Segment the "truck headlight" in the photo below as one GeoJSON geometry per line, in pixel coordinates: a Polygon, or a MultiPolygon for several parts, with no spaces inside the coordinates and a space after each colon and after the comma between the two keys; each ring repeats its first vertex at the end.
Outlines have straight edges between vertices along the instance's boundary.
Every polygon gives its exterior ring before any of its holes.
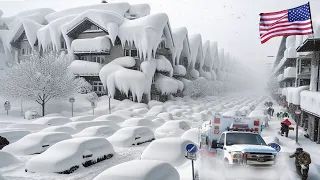
{"type": "Polygon", "coordinates": [[[241,159],[242,155],[242,153],[238,151],[235,151],[231,153],[231,157],[234,159],[241,159]]]}

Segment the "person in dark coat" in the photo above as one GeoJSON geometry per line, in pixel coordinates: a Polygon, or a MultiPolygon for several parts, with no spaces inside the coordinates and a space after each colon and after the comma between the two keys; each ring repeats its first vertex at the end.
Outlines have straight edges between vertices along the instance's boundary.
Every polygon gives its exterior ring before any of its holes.
{"type": "Polygon", "coordinates": [[[289,126],[286,124],[282,122],[281,123],[281,136],[283,136],[285,134],[286,137],[288,137],[289,130],[289,126]]]}
{"type": "Polygon", "coordinates": [[[286,112],[284,112],[283,115],[283,117],[288,117],[289,119],[289,114],[286,112]]]}
{"type": "Polygon", "coordinates": [[[274,113],[274,109],[272,108],[271,108],[271,115],[272,117],[274,113]]]}
{"type": "Polygon", "coordinates": [[[9,141],[4,137],[0,136],[0,150],[4,147],[8,145],[9,145],[9,141]]]}
{"type": "Polygon", "coordinates": [[[302,178],[302,180],[307,180],[308,176],[309,168],[310,163],[311,165],[311,159],[310,154],[302,150],[304,149],[301,148],[296,148],[296,149],[295,153],[289,156],[291,158],[295,158],[296,171],[302,178]]]}
{"type": "Polygon", "coordinates": [[[276,112],[278,113],[276,115],[279,120],[281,116],[280,112],[276,112]]]}

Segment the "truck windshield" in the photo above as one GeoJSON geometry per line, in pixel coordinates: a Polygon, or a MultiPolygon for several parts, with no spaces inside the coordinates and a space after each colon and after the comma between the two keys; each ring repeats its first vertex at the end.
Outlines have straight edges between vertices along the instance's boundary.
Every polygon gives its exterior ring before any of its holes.
{"type": "Polygon", "coordinates": [[[227,133],[226,140],[226,145],[242,144],[255,145],[266,145],[265,141],[263,140],[261,136],[257,134],[245,133],[227,133]]]}

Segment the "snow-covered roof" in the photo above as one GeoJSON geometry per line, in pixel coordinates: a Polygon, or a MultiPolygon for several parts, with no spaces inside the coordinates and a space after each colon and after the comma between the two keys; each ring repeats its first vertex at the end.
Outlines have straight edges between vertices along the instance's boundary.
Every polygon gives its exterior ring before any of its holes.
{"type": "MultiPolygon", "coordinates": [[[[8,42],[11,43],[12,41],[16,41],[22,34],[24,31],[31,47],[33,49],[35,44],[37,40],[37,31],[44,26],[40,24],[35,21],[29,19],[25,19],[20,21],[18,22],[20,23],[16,23],[15,26],[10,29],[11,33],[11,37],[8,37],[8,42]]],[[[7,44],[8,48],[10,49],[11,45],[12,44],[7,44]]]]}
{"type": "Polygon", "coordinates": [[[13,16],[7,17],[1,17],[1,21],[2,21],[6,24],[9,29],[12,29],[16,24],[17,22],[19,25],[19,21],[26,19],[32,20],[40,24],[46,24],[45,16],[53,12],[54,12],[54,10],[49,8],[39,8],[37,9],[23,11],[13,16]]]}
{"type": "MultiPolygon", "coordinates": [[[[194,69],[196,62],[197,62],[203,65],[203,55],[202,42],[202,38],[200,34],[197,34],[189,36],[190,49],[191,53],[191,62],[189,62],[189,64],[191,63],[191,65],[194,69]]],[[[199,67],[202,68],[202,66],[199,67]]]]}
{"type": "Polygon", "coordinates": [[[75,60],[70,64],[69,68],[72,73],[78,75],[95,75],[95,76],[99,75],[99,73],[101,69],[103,66],[102,64],[96,62],[92,62],[80,60],[75,60]]]}
{"type": "Polygon", "coordinates": [[[173,69],[175,75],[184,76],[186,75],[186,68],[184,66],[180,65],[175,65],[173,69]]]}
{"type": "Polygon", "coordinates": [[[97,36],[99,37],[84,39],[76,39],[72,41],[71,47],[73,52],[76,53],[86,53],[91,52],[89,53],[96,52],[110,52],[111,47],[111,43],[108,37],[106,36],[97,36]]]}
{"type": "Polygon", "coordinates": [[[151,8],[149,4],[132,4],[134,5],[130,5],[129,14],[131,15],[135,15],[135,18],[138,18],[143,17],[149,15],[150,15],[151,8]]]}
{"type": "Polygon", "coordinates": [[[288,68],[284,69],[284,71],[283,75],[284,79],[287,78],[295,78],[296,76],[296,67],[286,67],[288,68]]]}
{"type": "Polygon", "coordinates": [[[75,15],[69,15],[71,16],[66,16],[56,19],[38,30],[37,34],[39,50],[41,47],[43,50],[47,50],[52,44],[54,50],[59,51],[61,47],[61,36],[62,38],[61,26],[68,22],[72,20],[77,16],[75,15]]]}
{"type": "Polygon", "coordinates": [[[174,62],[174,64],[176,64],[178,63],[181,56],[189,58],[191,52],[190,50],[188,34],[187,28],[183,27],[182,28],[174,29],[172,31],[173,40],[175,44],[175,46],[176,47],[172,48],[172,58],[174,62]]]}
{"type": "Polygon", "coordinates": [[[51,22],[59,18],[71,15],[78,15],[88,10],[96,10],[111,11],[116,13],[122,16],[129,10],[130,6],[130,4],[126,2],[122,2],[118,3],[103,3],[92,5],[76,7],[77,8],[71,8],[56,12],[46,15],[45,18],[48,22],[51,22]]]}
{"type": "Polygon", "coordinates": [[[301,99],[300,93],[305,90],[309,90],[309,86],[303,86],[299,87],[295,87],[289,88],[287,90],[287,94],[286,99],[288,103],[291,103],[295,105],[300,105],[300,97],[301,99]]]}
{"type": "Polygon", "coordinates": [[[125,20],[119,28],[119,37],[121,41],[123,46],[127,43],[130,45],[134,44],[138,51],[141,58],[150,60],[155,57],[155,53],[159,45],[162,40],[163,34],[166,41],[166,45],[171,49],[174,45],[172,38],[171,30],[167,14],[161,13],[157,13],[159,14],[154,14],[132,20],[125,20]]]}
{"type": "Polygon", "coordinates": [[[166,76],[163,75],[158,73],[156,76],[157,77],[155,81],[155,86],[158,91],[162,94],[172,94],[177,93],[177,92],[179,88],[178,82],[173,78],[166,76]]]}

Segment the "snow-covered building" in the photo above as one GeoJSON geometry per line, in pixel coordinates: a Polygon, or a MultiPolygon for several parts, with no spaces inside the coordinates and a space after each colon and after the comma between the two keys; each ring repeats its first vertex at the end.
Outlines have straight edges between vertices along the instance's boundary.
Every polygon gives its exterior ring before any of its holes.
{"type": "Polygon", "coordinates": [[[190,35],[185,27],[172,29],[170,23],[169,18],[165,13],[150,14],[151,9],[148,4],[130,4],[126,2],[107,3],[84,6],[57,11],[50,9],[40,9],[25,11],[11,17],[0,17],[0,51],[6,55],[6,62],[19,62],[27,56],[36,51],[42,54],[50,51],[65,52],[71,60],[70,69],[76,77],[83,77],[93,86],[93,90],[99,95],[109,94],[118,99],[129,98],[140,101],[157,100],[166,101],[169,95],[181,96],[187,81],[203,77],[209,80],[214,80],[226,81],[231,80],[230,62],[223,62],[223,58],[218,56],[218,46],[216,42],[206,41],[204,43],[200,34],[190,35]]]}

